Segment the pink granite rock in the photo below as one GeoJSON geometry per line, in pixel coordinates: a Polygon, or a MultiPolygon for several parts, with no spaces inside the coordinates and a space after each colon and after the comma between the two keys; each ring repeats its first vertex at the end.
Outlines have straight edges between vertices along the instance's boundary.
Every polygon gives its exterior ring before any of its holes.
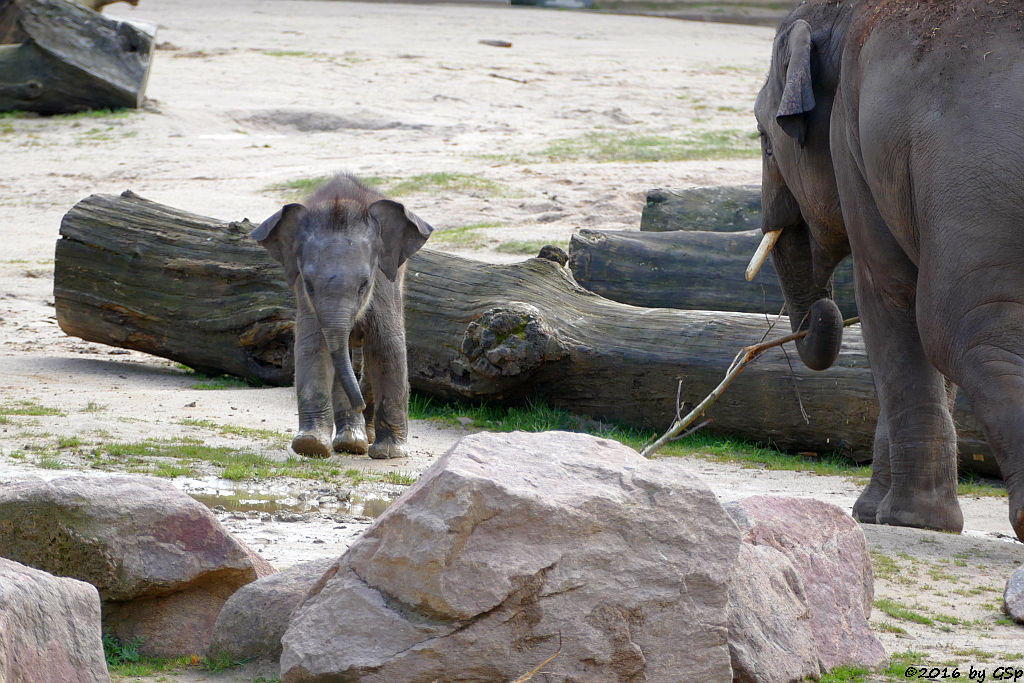
{"type": "Polygon", "coordinates": [[[728,506],[743,533],[743,541],[754,546],[767,546],[777,550],[789,560],[800,578],[811,615],[811,629],[822,667],[826,670],[842,665],[877,666],[887,659],[887,654],[868,624],[873,598],[873,575],[865,537],[856,521],[835,505],[809,499],[765,495],[750,497],[728,506]]]}
{"type": "Polygon", "coordinates": [[[101,638],[99,595],[94,587],[86,583],[66,578],[59,578],[10,560],[0,558],[0,681],[28,683],[48,683],[54,681],[65,683],[110,683],[101,638]]]}
{"type": "Polygon", "coordinates": [[[424,680],[507,681],[524,675],[562,649],[543,669],[551,681],[675,680],[684,671],[688,680],[729,681],[732,676],[727,638],[728,588],[739,546],[737,528],[707,486],[671,463],[645,460],[627,446],[585,435],[556,432],[539,434],[477,434],[465,438],[435,464],[350,548],[296,611],[283,639],[282,678],[288,682],[313,680],[410,681],[424,680]]]}
{"type": "Polygon", "coordinates": [[[104,628],[126,641],[142,636],[141,651],[149,655],[168,656],[206,652],[215,618],[228,597],[240,587],[262,575],[274,572],[271,566],[225,531],[207,508],[162,479],[134,476],[67,476],[47,482],[35,479],[12,483],[0,490],[0,552],[6,557],[56,575],[75,578],[96,586],[103,602],[104,628]]]}

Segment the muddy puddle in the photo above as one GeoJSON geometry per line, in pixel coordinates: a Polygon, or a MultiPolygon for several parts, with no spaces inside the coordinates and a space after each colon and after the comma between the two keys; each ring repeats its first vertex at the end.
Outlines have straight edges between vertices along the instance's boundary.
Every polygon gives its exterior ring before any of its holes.
{"type": "Polygon", "coordinates": [[[271,517],[280,521],[302,521],[298,518],[314,515],[341,518],[374,519],[382,514],[406,487],[396,487],[383,484],[366,483],[354,488],[327,486],[298,490],[284,483],[271,482],[260,484],[252,482],[237,482],[210,476],[202,478],[178,477],[173,483],[191,497],[218,513],[263,518],[271,517]]]}

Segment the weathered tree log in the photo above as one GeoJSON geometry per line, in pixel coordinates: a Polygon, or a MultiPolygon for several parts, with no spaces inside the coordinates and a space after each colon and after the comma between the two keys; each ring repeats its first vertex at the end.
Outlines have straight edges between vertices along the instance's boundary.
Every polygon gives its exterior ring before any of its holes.
{"type": "Polygon", "coordinates": [[[744,231],[761,228],[761,193],[758,185],[700,187],[683,189],[657,188],[648,191],[646,204],[642,213],[640,230],[654,232],[689,230],[724,232],[744,231]]]}
{"type": "MultiPolygon", "coordinates": [[[[411,385],[418,391],[449,399],[463,398],[512,403],[535,397],[578,414],[643,427],[665,428],[674,418],[678,381],[682,403],[694,406],[720,381],[738,348],[761,339],[767,329],[763,315],[647,309],[612,302],[580,287],[567,270],[550,261],[535,258],[513,265],[485,264],[425,249],[410,259],[407,270],[406,321],[411,385]]],[[[93,341],[142,350],[200,368],[281,383],[291,378],[292,301],[279,266],[245,234],[252,226],[204,218],[156,204],[127,193],[120,197],[96,195],[79,202],[64,218],[56,251],[55,292],[58,321],[66,332],[93,341]]],[[[803,369],[793,351],[771,350],[746,370],[709,414],[708,431],[802,451],[840,451],[860,460],[869,459],[877,410],[871,378],[858,331],[850,329],[836,366],[823,374],[803,369]],[[810,420],[801,417],[801,400],[810,420]]],[[[982,469],[992,469],[990,456],[969,414],[960,411],[962,453],[982,469]]]]}
{"type": "MultiPolygon", "coordinates": [[[[569,266],[577,282],[587,289],[615,301],[639,306],[777,314],[785,301],[771,260],[766,263],[752,282],[745,281],[745,269],[761,238],[760,229],[737,232],[712,232],[690,231],[654,232],[581,230],[570,239],[569,266]]],[[[835,273],[835,301],[846,318],[856,315],[851,266],[847,260],[835,273]]]]}
{"type": "Polygon", "coordinates": [[[0,111],[25,110],[46,114],[70,113],[89,109],[141,107],[150,67],[154,36],[133,24],[113,20],[68,0],[0,0],[0,27],[8,40],[19,40],[16,44],[0,44],[0,111]]]}

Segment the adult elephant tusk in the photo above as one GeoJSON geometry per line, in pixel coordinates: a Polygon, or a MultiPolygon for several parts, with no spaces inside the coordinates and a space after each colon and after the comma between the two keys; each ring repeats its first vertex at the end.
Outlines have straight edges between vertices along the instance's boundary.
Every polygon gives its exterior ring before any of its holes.
{"type": "Polygon", "coordinates": [[[781,236],[782,229],[777,229],[765,233],[748,266],[745,272],[746,281],[751,281],[756,275],[781,236]]]}

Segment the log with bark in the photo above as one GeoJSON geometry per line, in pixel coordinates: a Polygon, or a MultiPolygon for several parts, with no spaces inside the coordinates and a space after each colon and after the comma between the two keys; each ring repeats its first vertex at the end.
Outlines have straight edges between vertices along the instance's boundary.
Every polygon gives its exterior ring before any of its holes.
{"type": "Polygon", "coordinates": [[[153,32],[128,23],[114,20],[67,0],[0,0],[0,29],[6,41],[18,41],[0,45],[0,111],[24,110],[47,114],[71,113],[91,109],[138,108],[142,103],[150,67],[154,42],[153,32]]]}
{"type": "MultiPolygon", "coordinates": [[[[745,280],[745,269],[761,239],[761,231],[721,232],[683,231],[663,232],[603,231],[586,229],[572,235],[569,250],[569,265],[576,281],[587,289],[615,301],[639,306],[778,314],[784,302],[780,286],[770,259],[751,283],[745,280]]],[[[850,262],[846,261],[837,269],[834,281],[836,302],[845,317],[856,316],[856,311],[850,262]]]]}
{"type": "MultiPolygon", "coordinates": [[[[697,404],[721,379],[737,350],[765,335],[764,315],[640,308],[610,301],[580,287],[565,267],[541,258],[510,265],[487,264],[424,249],[410,259],[407,270],[406,319],[411,387],[445,399],[467,399],[514,403],[537,397],[579,415],[641,427],[666,428],[676,414],[677,387],[683,406],[697,404]]],[[[126,193],[121,196],[94,195],[78,203],[64,218],[56,251],[55,288],[58,321],[66,332],[92,341],[145,351],[209,371],[221,371],[283,384],[291,379],[292,297],[279,266],[246,235],[252,224],[225,222],[186,213],[126,193]]],[[[877,410],[871,377],[858,331],[850,329],[835,367],[819,374],[802,368],[794,351],[772,350],[746,369],[710,413],[708,431],[800,451],[839,451],[860,460],[869,459],[877,410]]],[[[982,470],[992,471],[992,461],[971,417],[960,411],[962,455],[982,470]]]]}
{"type": "Polygon", "coordinates": [[[761,195],[759,186],[749,185],[734,186],[716,186],[679,189],[665,188],[655,188],[647,192],[645,206],[642,213],[640,230],[654,232],[689,230],[724,232],[744,231],[761,228],[761,195]]]}

